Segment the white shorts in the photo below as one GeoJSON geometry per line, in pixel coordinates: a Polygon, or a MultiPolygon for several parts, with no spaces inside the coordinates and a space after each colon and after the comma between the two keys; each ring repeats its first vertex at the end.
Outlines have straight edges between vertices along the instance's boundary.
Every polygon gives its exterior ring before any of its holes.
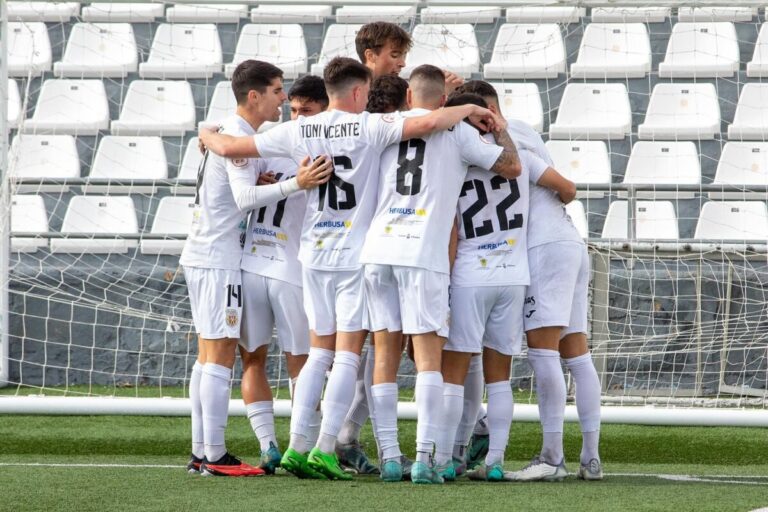
{"type": "Polygon", "coordinates": [[[241,272],[236,270],[212,269],[183,266],[188,292],[193,320],[197,334],[204,339],[239,339],[242,314],[241,272]]]}
{"type": "Polygon", "coordinates": [[[372,264],[367,264],[365,268],[365,282],[371,331],[387,330],[391,332],[401,331],[406,334],[420,334],[435,332],[440,336],[447,337],[449,332],[450,317],[449,300],[448,296],[450,279],[449,275],[421,268],[372,264]]]}
{"type": "Polygon", "coordinates": [[[554,242],[531,248],[528,252],[531,283],[526,294],[524,309],[525,331],[546,327],[563,327],[561,337],[574,333],[587,333],[588,290],[590,274],[590,266],[589,257],[585,245],[577,242],[554,242]]]}
{"type": "Polygon", "coordinates": [[[451,317],[450,336],[444,348],[451,351],[477,354],[481,352],[483,347],[487,347],[506,355],[511,356],[519,354],[521,350],[523,331],[523,321],[522,312],[526,286],[522,285],[501,286],[451,287],[451,317]]]}
{"type": "Polygon", "coordinates": [[[353,332],[368,329],[368,324],[363,276],[363,269],[348,271],[329,271],[304,268],[302,273],[303,279],[303,301],[310,329],[318,335],[331,335],[338,331],[347,332],[353,332]]]}
{"type": "Polygon", "coordinates": [[[241,329],[241,344],[247,351],[252,352],[262,346],[269,345],[272,338],[273,328],[277,328],[277,338],[281,351],[295,355],[309,354],[309,328],[303,305],[302,288],[287,282],[263,276],[242,270],[243,300],[243,317],[241,329]]]}

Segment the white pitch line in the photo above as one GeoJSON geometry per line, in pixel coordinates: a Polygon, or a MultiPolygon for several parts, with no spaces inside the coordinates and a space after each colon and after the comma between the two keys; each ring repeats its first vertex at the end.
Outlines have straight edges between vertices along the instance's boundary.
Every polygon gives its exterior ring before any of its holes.
{"type": "Polygon", "coordinates": [[[12,462],[10,463],[0,462],[0,466],[14,466],[37,467],[65,467],[69,468],[73,467],[88,468],[157,468],[176,469],[183,468],[186,466],[176,465],[146,464],[104,464],[82,463],[30,463],[12,462]]]}

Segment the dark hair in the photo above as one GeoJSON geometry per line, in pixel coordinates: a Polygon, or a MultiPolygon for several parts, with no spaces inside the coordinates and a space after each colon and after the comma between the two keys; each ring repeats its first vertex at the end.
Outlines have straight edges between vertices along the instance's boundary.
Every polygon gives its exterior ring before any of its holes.
{"type": "Polygon", "coordinates": [[[369,92],[366,110],[371,113],[388,113],[402,109],[406,102],[406,96],[408,85],[407,81],[395,75],[384,75],[374,80],[369,92]]]}
{"type": "Polygon", "coordinates": [[[322,78],[314,75],[307,75],[300,78],[294,82],[288,94],[289,101],[295,98],[301,98],[316,102],[326,107],[329,105],[329,99],[326,91],[324,82],[322,78]]]}
{"type": "Polygon", "coordinates": [[[445,107],[458,106],[469,104],[473,104],[484,108],[488,108],[488,104],[483,97],[477,94],[470,93],[454,92],[448,98],[445,104],[445,107]]]}
{"type": "Polygon", "coordinates": [[[364,25],[358,30],[355,40],[356,51],[361,61],[365,64],[365,50],[371,49],[377,56],[387,42],[391,43],[395,49],[405,52],[411,49],[412,43],[411,38],[407,31],[396,24],[378,21],[364,25]]]}
{"type": "Polygon", "coordinates": [[[445,73],[439,68],[433,65],[427,64],[423,64],[413,69],[410,76],[410,80],[419,79],[430,81],[440,82],[444,85],[445,79],[445,73]]]}
{"type": "Polygon", "coordinates": [[[326,66],[324,70],[324,80],[326,88],[329,94],[338,94],[342,92],[355,82],[369,82],[372,77],[371,71],[361,63],[353,59],[344,57],[334,57],[326,66]]]}
{"type": "Polygon", "coordinates": [[[497,104],[499,100],[497,91],[490,83],[480,80],[469,80],[455,89],[454,93],[469,93],[478,95],[484,98],[492,98],[497,104]]]}
{"type": "Polygon", "coordinates": [[[256,90],[261,93],[265,92],[267,86],[271,84],[274,79],[283,77],[283,71],[272,64],[266,62],[254,60],[245,60],[237,66],[233,73],[231,85],[238,105],[242,104],[246,101],[249,90],[256,90]]]}

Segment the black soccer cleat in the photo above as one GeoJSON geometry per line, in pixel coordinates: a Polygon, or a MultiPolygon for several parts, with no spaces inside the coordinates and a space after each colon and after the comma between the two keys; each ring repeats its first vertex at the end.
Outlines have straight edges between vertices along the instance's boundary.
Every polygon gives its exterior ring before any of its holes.
{"type": "Polygon", "coordinates": [[[191,474],[196,474],[200,473],[200,469],[203,459],[195,456],[196,455],[192,454],[186,466],[187,472],[191,474]]]}

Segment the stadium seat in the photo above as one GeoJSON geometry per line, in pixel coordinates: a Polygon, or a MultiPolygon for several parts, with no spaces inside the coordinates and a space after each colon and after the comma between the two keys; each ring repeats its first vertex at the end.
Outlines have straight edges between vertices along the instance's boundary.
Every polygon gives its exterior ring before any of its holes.
{"type": "MultiPolygon", "coordinates": [[[[634,145],[627,165],[623,183],[628,184],[635,184],[652,185],[656,184],[675,185],[699,184],[701,180],[701,170],[698,152],[696,146],[693,142],[662,142],[640,141],[634,145]]],[[[665,198],[694,198],[693,192],[654,192],[638,192],[638,197],[665,198]]]]}
{"type": "Polygon", "coordinates": [[[760,240],[764,243],[768,236],[768,209],[764,201],[708,201],[702,207],[694,237],[698,239],[725,240],[739,241],[744,240],[760,240]]]}
{"type": "MultiPolygon", "coordinates": [[[[556,170],[572,181],[578,184],[611,184],[611,165],[607,147],[604,141],[559,141],[551,140],[546,142],[546,146],[551,156],[556,170]]],[[[604,197],[605,191],[578,191],[578,197],[604,197]]]]}
{"type": "Polygon", "coordinates": [[[58,77],[85,78],[124,77],[130,72],[136,72],[138,64],[138,53],[133,31],[130,23],[75,23],[72,28],[62,60],[54,64],[54,74],[58,77]]]}
{"type": "Polygon", "coordinates": [[[717,168],[713,184],[720,184],[729,186],[744,187],[745,192],[714,192],[709,194],[710,199],[758,199],[767,197],[765,192],[748,192],[753,185],[762,186],[768,186],[768,142],[727,142],[724,147],[717,168]]]}
{"type": "Polygon", "coordinates": [[[248,17],[248,6],[244,4],[178,4],[167,8],[166,13],[166,20],[170,23],[238,23],[240,19],[248,17]]]}
{"type": "Polygon", "coordinates": [[[12,236],[16,233],[37,233],[44,234],[49,232],[48,219],[43,197],[39,195],[12,195],[11,200],[11,252],[33,253],[48,246],[48,238],[40,237],[24,237],[12,236]]]}
{"type": "Polygon", "coordinates": [[[236,100],[233,92],[231,88],[231,81],[223,81],[216,84],[205,119],[206,122],[219,122],[234,114],[237,106],[236,100]]]}
{"type": "Polygon", "coordinates": [[[582,17],[586,15],[586,8],[573,6],[532,6],[516,7],[510,6],[506,8],[506,21],[510,23],[556,23],[560,24],[573,23],[578,23],[582,17]]]}
{"type": "Polygon", "coordinates": [[[26,133],[51,133],[85,135],[97,135],[100,130],[106,130],[109,125],[109,111],[106,93],[103,81],[96,79],[81,80],[65,79],[50,79],[43,83],[32,118],[27,119],[22,129],[26,133]]]}
{"type": "MultiPolygon", "coordinates": [[[[42,135],[20,134],[14,138],[9,153],[9,174],[14,177],[23,178],[67,179],[80,177],[81,173],[80,160],[74,137],[70,135],[42,135]]],[[[55,184],[43,185],[29,184],[31,185],[19,185],[18,191],[22,193],[27,192],[67,192],[69,187],[55,184]]]]}
{"type": "Polygon", "coordinates": [[[161,3],[95,3],[88,6],[82,7],[81,19],[85,22],[126,22],[130,23],[147,22],[152,22],[164,16],[164,5],[161,3]]]}
{"type": "Polygon", "coordinates": [[[22,117],[21,113],[22,105],[21,98],[16,80],[8,79],[7,117],[8,128],[12,129],[16,129],[22,117]]]}
{"type": "Polygon", "coordinates": [[[534,83],[518,83],[514,82],[498,83],[492,83],[497,92],[502,113],[505,118],[521,120],[530,125],[540,133],[543,129],[543,109],[538,86],[534,83]]]}
{"type": "Polygon", "coordinates": [[[91,169],[89,178],[107,179],[115,182],[105,186],[88,184],[84,193],[155,193],[155,186],[134,186],[120,182],[136,179],[157,180],[168,179],[168,170],[162,138],[158,137],[105,136],[101,140],[97,149],[91,169]]]}
{"type": "Polygon", "coordinates": [[[756,41],[752,59],[748,64],[747,62],[746,72],[747,76],[755,78],[760,77],[768,77],[768,23],[764,23],[761,27],[756,41]]]}
{"type": "Polygon", "coordinates": [[[125,253],[130,249],[138,246],[137,240],[133,239],[129,240],[123,239],[118,235],[129,234],[138,234],[138,225],[135,207],[132,198],[128,196],[76,196],[71,199],[63,220],[61,234],[82,234],[93,235],[89,238],[55,239],[51,240],[51,253],[88,253],[95,254],[118,253],[125,253]]]}
{"type": "MultiPolygon", "coordinates": [[[[675,240],[679,239],[678,221],[672,201],[637,201],[636,205],[635,226],[635,238],[643,240],[675,240]]],[[[613,201],[608,209],[601,237],[609,239],[628,239],[628,206],[627,201],[613,201]]]]}
{"type": "MultiPolygon", "coordinates": [[[[384,21],[399,24],[407,24],[416,16],[416,6],[415,5],[361,5],[343,6],[337,9],[335,16],[337,23],[349,23],[362,24],[377,21],[384,21]]],[[[422,22],[423,20],[423,10],[422,12],[422,22]]]]}
{"type": "Polygon", "coordinates": [[[333,24],[327,28],[323,42],[321,51],[317,63],[311,65],[311,73],[317,75],[322,76],[325,65],[333,58],[339,56],[357,58],[355,47],[355,38],[358,31],[362,25],[350,24],[333,24]]]}
{"type": "Polygon", "coordinates": [[[697,22],[695,23],[678,23],[673,26],[664,61],[659,64],[659,76],[677,78],[704,77],[732,77],[739,67],[739,48],[733,23],[725,22],[709,23],[697,22]]]}
{"type": "Polygon", "coordinates": [[[645,140],[674,140],[681,139],[686,140],[713,139],[720,130],[720,109],[717,95],[714,85],[710,83],[665,84],[661,83],[654,86],[646,113],[645,120],[638,128],[638,138],[645,140]]]}
{"type": "Polygon", "coordinates": [[[198,169],[203,157],[198,147],[198,137],[193,137],[188,143],[179,169],[177,179],[180,180],[196,180],[198,169]]]}
{"type": "Polygon", "coordinates": [[[734,140],[765,140],[768,135],[768,84],[756,83],[747,83],[742,88],[736,109],[733,123],[728,128],[728,138],[734,140]]]}
{"type": "MultiPolygon", "coordinates": [[[[151,234],[174,235],[187,235],[192,221],[195,207],[194,200],[189,197],[175,197],[167,196],[160,200],[154,218],[151,230],[151,234]]],[[[140,244],[140,250],[142,254],[161,255],[176,255],[181,254],[186,239],[178,240],[142,240],[140,244]]]]}
{"type": "Polygon", "coordinates": [[[564,73],[566,59],[563,39],[558,25],[553,23],[546,24],[503,24],[498,32],[491,59],[484,67],[484,75],[486,79],[501,78],[554,78],[560,73],[564,73]]]}
{"type": "Polygon", "coordinates": [[[413,45],[407,56],[406,65],[401,72],[401,77],[408,78],[412,70],[416,67],[423,64],[431,64],[452,72],[465,78],[469,78],[473,72],[478,72],[480,68],[480,61],[478,45],[473,26],[469,24],[423,24],[415,26],[412,33],[413,45]]]}
{"type": "Polygon", "coordinates": [[[143,78],[210,78],[214,73],[221,72],[223,63],[221,46],[216,25],[212,24],[169,24],[165,23],[159,25],[155,34],[147,61],[139,65],[139,75],[143,78]]]}
{"type": "Polygon", "coordinates": [[[118,121],[112,121],[111,130],[114,135],[155,135],[166,136],[181,135],[196,128],[195,123],[196,118],[195,107],[190,84],[184,81],[134,80],[129,86],[118,121]]]}
{"type": "Polygon", "coordinates": [[[498,7],[466,5],[468,6],[430,6],[422,9],[420,13],[422,23],[432,24],[437,23],[469,23],[473,24],[482,23],[494,23],[496,19],[501,17],[501,8],[498,7]]]}
{"type": "Polygon", "coordinates": [[[8,58],[7,63],[9,76],[23,77],[40,75],[45,71],[50,71],[52,67],[52,56],[49,36],[45,24],[41,22],[8,22],[8,58]]]}
{"type": "Polygon", "coordinates": [[[7,12],[8,20],[12,22],[19,21],[30,22],[59,22],[57,23],[67,22],[73,17],[78,15],[80,8],[80,4],[75,2],[47,2],[33,1],[29,2],[17,1],[9,1],[7,4],[7,12]]]}
{"type": "Polygon", "coordinates": [[[651,23],[660,23],[671,17],[671,8],[667,7],[642,7],[622,6],[620,7],[593,7],[591,11],[591,18],[593,23],[628,23],[632,22],[651,23]]]}
{"type": "Polygon", "coordinates": [[[226,64],[225,69],[226,76],[230,78],[238,64],[248,59],[254,59],[269,62],[283,69],[285,79],[294,79],[301,73],[307,73],[307,49],[302,27],[298,24],[249,24],[242,27],[232,63],[226,64]]]}
{"type": "Polygon", "coordinates": [[[625,84],[619,83],[595,84],[583,84],[571,83],[566,86],[559,108],[555,124],[550,125],[550,139],[573,139],[577,138],[594,139],[622,139],[630,133],[631,127],[631,113],[628,94],[625,84]]]}
{"type": "Polygon", "coordinates": [[[589,231],[586,213],[582,201],[575,200],[565,205],[565,209],[580,236],[585,239],[589,237],[589,231]]]}
{"type": "Polygon", "coordinates": [[[705,6],[701,7],[678,7],[678,20],[681,22],[747,22],[759,13],[757,7],[717,6],[705,6]]]}
{"type": "Polygon", "coordinates": [[[651,71],[651,57],[650,40],[646,26],[641,23],[590,23],[586,28],[581,43],[577,60],[571,66],[571,78],[641,78],[651,71]]]}
{"type": "Polygon", "coordinates": [[[326,19],[332,15],[332,9],[330,5],[287,5],[277,4],[269,5],[263,4],[256,7],[251,10],[251,21],[255,23],[323,23],[326,19]]]}

